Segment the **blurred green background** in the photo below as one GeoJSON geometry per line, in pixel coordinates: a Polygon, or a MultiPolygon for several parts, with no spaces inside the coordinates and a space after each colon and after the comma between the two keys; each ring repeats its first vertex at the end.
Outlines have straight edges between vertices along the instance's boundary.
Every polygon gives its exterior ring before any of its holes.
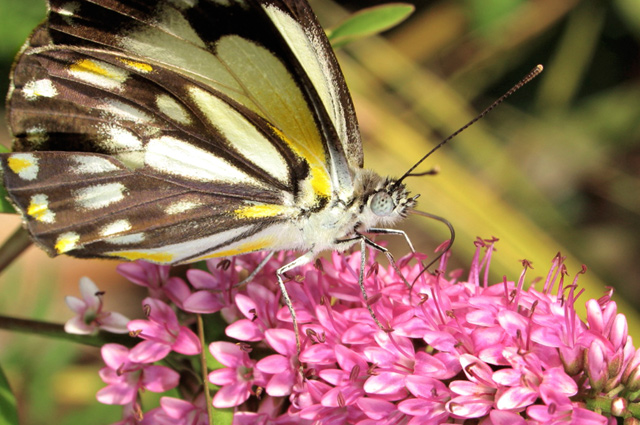
{"type": "MultiPolygon", "coordinates": [[[[339,57],[354,99],[364,139],[365,165],[382,173],[397,177],[434,145],[468,121],[541,62],[546,72],[427,161],[422,168],[440,167],[438,176],[408,179],[411,192],[421,194],[419,209],[448,218],[458,232],[451,263],[466,269],[472,255],[474,238],[495,236],[500,239],[492,266],[492,280],[517,279],[521,270],[520,259],[532,260],[535,269],[528,272],[528,282],[545,275],[552,259],[559,250],[566,256],[571,279],[584,263],[590,271],[578,281],[588,290],[579,303],[601,295],[605,285],[616,287],[615,299],[629,318],[631,333],[640,341],[640,325],[635,308],[640,298],[640,154],[640,0],[494,0],[416,1],[417,10],[407,22],[381,36],[358,41],[341,49],[339,57]]],[[[96,375],[99,353],[93,349],[76,350],[71,344],[0,332],[0,360],[19,399],[22,424],[39,424],[58,416],[57,424],[78,423],[106,424],[118,421],[120,409],[98,405],[93,395],[102,385],[96,375]]],[[[107,308],[123,309],[131,317],[137,314],[141,293],[115,274],[115,263],[58,259],[52,260],[33,248],[0,278],[0,311],[5,314],[63,322],[72,316],[64,305],[63,295],[77,295],[77,279],[88,274],[107,294],[107,308]]],[[[0,0],[0,91],[5,92],[12,59],[32,28],[45,16],[45,6],[41,0],[0,0]]],[[[428,253],[449,236],[444,226],[415,216],[402,225],[419,249],[428,253]]],[[[337,3],[317,0],[311,3],[325,26],[337,25],[348,12],[383,2],[355,1],[337,3]]],[[[15,216],[1,216],[0,232],[7,236],[19,223],[15,216]]],[[[5,128],[0,128],[0,143],[11,144],[5,128]]],[[[393,252],[399,257],[407,247],[393,243],[393,252]]]]}

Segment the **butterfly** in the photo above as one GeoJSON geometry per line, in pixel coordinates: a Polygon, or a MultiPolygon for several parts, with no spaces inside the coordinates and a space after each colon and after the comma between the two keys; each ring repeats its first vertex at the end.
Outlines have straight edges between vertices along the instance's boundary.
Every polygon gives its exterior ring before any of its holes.
{"type": "Polygon", "coordinates": [[[283,291],[282,274],[313,259],[323,250],[344,250],[357,243],[385,250],[365,236],[366,232],[403,233],[385,228],[406,217],[416,204],[416,196],[410,197],[402,181],[387,178],[363,167],[362,143],[352,101],[332,48],[306,0],[171,0],[149,1],[115,0],[50,0],[47,20],[35,29],[15,62],[8,99],[9,121],[14,140],[13,152],[0,155],[5,186],[35,243],[49,254],[150,261],[159,264],[179,264],[258,251],[298,250],[303,255],[277,272],[283,291]]]}

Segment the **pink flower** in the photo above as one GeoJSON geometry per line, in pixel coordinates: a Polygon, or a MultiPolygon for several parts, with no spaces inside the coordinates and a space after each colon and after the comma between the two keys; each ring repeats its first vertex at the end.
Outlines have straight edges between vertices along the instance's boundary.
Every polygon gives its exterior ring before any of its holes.
{"type": "Polygon", "coordinates": [[[161,299],[166,299],[165,290],[165,285],[169,277],[170,266],[164,266],[155,264],[140,260],[129,263],[122,263],[117,266],[117,272],[132,282],[138,285],[143,286],[148,288],[150,297],[161,299]]]}
{"type": "Polygon", "coordinates": [[[296,360],[296,349],[294,332],[286,329],[268,329],[265,333],[265,340],[278,354],[271,355],[262,359],[256,364],[256,368],[267,376],[270,376],[265,389],[267,393],[272,396],[285,396],[290,394],[293,386],[298,379],[298,369],[299,364],[296,360]]]}
{"type": "Polygon", "coordinates": [[[213,259],[207,261],[208,273],[199,269],[191,269],[187,271],[186,275],[191,287],[182,279],[177,277],[171,277],[167,282],[165,289],[170,299],[184,311],[198,313],[213,313],[233,305],[233,296],[238,290],[232,286],[236,280],[233,275],[237,273],[236,261],[233,257],[231,260],[223,259],[213,259]]]}
{"type": "Polygon", "coordinates": [[[162,397],[160,400],[160,407],[152,410],[144,414],[144,418],[139,425],[209,425],[204,394],[202,392],[193,402],[171,397],[162,397]]]}
{"type": "Polygon", "coordinates": [[[129,319],[120,313],[104,311],[102,298],[103,294],[98,288],[93,281],[86,277],[81,277],[79,284],[82,300],[72,296],[67,296],[65,300],[68,306],[77,315],[65,323],[65,332],[73,334],[92,334],[97,333],[99,329],[114,333],[126,333],[129,319]]]}
{"type": "MultiPolygon", "coordinates": [[[[409,257],[397,261],[405,278],[413,283],[410,291],[392,267],[384,268],[369,259],[364,284],[370,299],[368,303],[384,329],[380,329],[367,310],[357,285],[361,255],[332,255],[332,261],[321,260],[318,267],[309,264],[292,271],[286,284],[300,325],[301,351],[298,356],[290,316],[285,307],[278,307],[273,269],[258,272],[253,283],[239,290],[234,299],[242,317],[228,317],[227,335],[242,341],[240,347],[226,342],[211,343],[211,353],[227,367],[210,373],[210,381],[222,386],[213,401],[216,407],[236,407],[239,420],[267,419],[273,421],[302,420],[332,424],[355,423],[366,425],[378,423],[451,423],[468,419],[494,425],[530,425],[562,422],[596,424],[607,423],[606,410],[597,413],[585,408],[590,397],[617,397],[616,414],[626,414],[629,401],[606,393],[625,384],[640,388],[640,356],[628,338],[625,317],[618,314],[610,295],[588,302],[588,324],[580,321],[574,306],[579,295],[576,279],[568,286],[565,282],[566,272],[561,255],[555,258],[541,292],[525,284],[528,262],[517,282],[505,280],[490,286],[488,270],[495,241],[476,241],[476,254],[466,281],[458,281],[460,274],[424,273],[416,280],[423,267],[409,257]],[[264,392],[281,401],[280,410],[258,417],[252,395],[264,392]]],[[[248,255],[246,262],[254,265],[261,257],[248,255]]],[[[446,258],[439,265],[444,271],[446,258]]]]}
{"type": "Polygon", "coordinates": [[[134,361],[141,363],[151,363],[162,359],[172,351],[187,355],[195,355],[201,352],[201,344],[195,333],[185,326],[181,326],[174,311],[164,302],[151,298],[143,299],[143,305],[148,312],[148,320],[133,320],[128,323],[128,330],[144,340],[135,346],[131,351],[130,357],[134,361]]]}
{"type": "Polygon", "coordinates": [[[238,406],[247,400],[251,396],[253,385],[264,386],[266,382],[261,372],[255,368],[255,361],[250,359],[247,352],[238,345],[227,342],[213,342],[209,348],[212,355],[227,368],[215,370],[209,374],[209,381],[214,384],[222,386],[213,399],[213,405],[218,408],[224,408],[238,406]]]}
{"type": "Polygon", "coordinates": [[[172,389],[178,384],[179,374],[168,367],[142,364],[131,359],[130,352],[127,348],[118,344],[105,344],[101,350],[103,359],[107,367],[100,370],[100,375],[103,381],[108,384],[104,389],[99,390],[96,397],[100,403],[124,405],[135,402],[139,390],[144,389],[154,392],[162,392],[172,389]]]}

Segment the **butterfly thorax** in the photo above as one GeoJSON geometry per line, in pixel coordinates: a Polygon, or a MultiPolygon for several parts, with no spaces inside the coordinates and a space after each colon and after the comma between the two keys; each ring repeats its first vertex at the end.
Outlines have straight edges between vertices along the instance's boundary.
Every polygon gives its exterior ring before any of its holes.
{"type": "Polygon", "coordinates": [[[370,170],[359,169],[353,170],[354,178],[354,192],[349,196],[338,190],[324,209],[304,217],[297,223],[301,232],[301,248],[315,252],[331,249],[343,250],[355,243],[359,234],[364,233],[369,229],[378,226],[389,226],[406,217],[408,210],[416,204],[416,197],[409,197],[405,185],[389,178],[384,178],[370,170]]]}

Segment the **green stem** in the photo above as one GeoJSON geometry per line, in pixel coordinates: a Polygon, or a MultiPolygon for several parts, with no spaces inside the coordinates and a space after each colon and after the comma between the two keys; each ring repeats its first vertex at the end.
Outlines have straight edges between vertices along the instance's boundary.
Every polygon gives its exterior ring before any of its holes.
{"type": "Polygon", "coordinates": [[[107,343],[118,343],[128,347],[133,347],[136,343],[138,339],[130,337],[128,334],[116,334],[101,331],[95,335],[85,335],[69,334],[64,331],[64,325],[35,320],[21,319],[0,315],[0,329],[14,331],[36,335],[44,336],[61,340],[65,340],[91,346],[100,347],[107,343]]]}
{"type": "Polygon", "coordinates": [[[203,382],[203,389],[205,396],[209,421],[209,425],[214,425],[214,422],[212,400],[211,394],[209,389],[208,378],[208,371],[206,359],[206,348],[204,334],[204,327],[202,317],[200,314],[196,314],[198,334],[202,348],[200,356],[201,364],[201,370],[203,382]]]}
{"type": "Polygon", "coordinates": [[[32,244],[32,242],[27,231],[23,227],[19,227],[4,243],[0,248],[0,273],[9,265],[24,251],[32,244]]]}

